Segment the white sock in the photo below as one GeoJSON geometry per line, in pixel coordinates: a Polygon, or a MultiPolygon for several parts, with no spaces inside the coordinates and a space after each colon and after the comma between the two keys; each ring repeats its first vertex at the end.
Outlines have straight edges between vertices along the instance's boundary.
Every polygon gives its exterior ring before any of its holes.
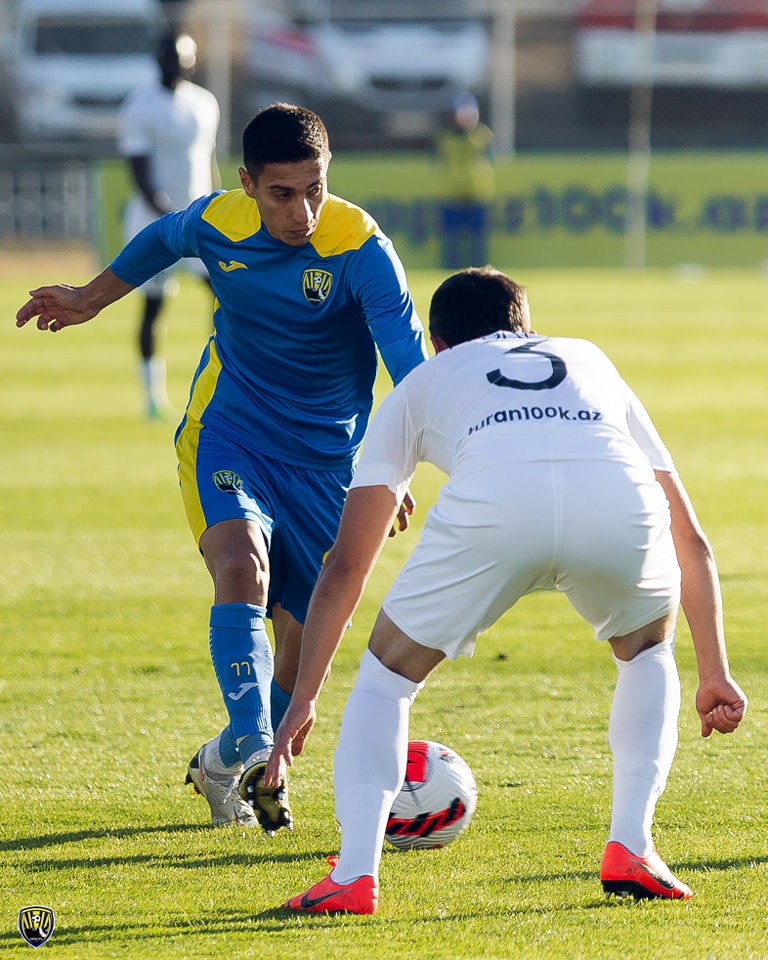
{"type": "Polygon", "coordinates": [[[170,405],[167,393],[167,379],[166,364],[164,358],[159,356],[155,356],[150,359],[144,359],[141,363],[141,375],[144,386],[148,406],[153,406],[158,409],[164,409],[170,405]]]}
{"type": "Polygon", "coordinates": [[[654,848],[651,830],[656,803],[663,792],[676,750],[678,738],[677,726],[681,700],[680,682],[674,655],[674,635],[670,639],[643,652],[630,661],[621,661],[614,657],[619,670],[609,722],[609,740],[614,759],[613,798],[610,840],[620,842],[637,856],[647,856],[654,848]]]}
{"type": "Polygon", "coordinates": [[[346,704],[334,760],[336,815],[342,834],[339,861],[331,874],[336,883],[348,883],[363,875],[378,876],[387,818],[405,777],[410,707],[422,685],[415,683],[387,669],[369,650],[363,656],[355,685],[346,704]]]}

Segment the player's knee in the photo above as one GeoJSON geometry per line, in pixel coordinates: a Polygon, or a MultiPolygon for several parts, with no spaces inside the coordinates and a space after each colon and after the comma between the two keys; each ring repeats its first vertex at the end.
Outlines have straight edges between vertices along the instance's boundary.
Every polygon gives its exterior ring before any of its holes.
{"type": "Polygon", "coordinates": [[[237,550],[218,556],[211,567],[218,602],[247,602],[265,606],[269,583],[269,574],[267,566],[257,554],[251,551],[237,550]]]}

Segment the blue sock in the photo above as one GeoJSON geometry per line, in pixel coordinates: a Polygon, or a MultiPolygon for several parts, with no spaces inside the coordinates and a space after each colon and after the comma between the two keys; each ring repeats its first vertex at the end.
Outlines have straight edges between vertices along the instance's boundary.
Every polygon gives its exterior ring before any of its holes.
{"type": "Polygon", "coordinates": [[[228,726],[221,731],[219,738],[219,751],[221,758],[223,764],[228,767],[234,767],[240,763],[241,759],[235,739],[232,733],[231,726],[228,726]]]}
{"type": "Polygon", "coordinates": [[[271,743],[267,745],[263,742],[263,738],[258,734],[243,736],[237,743],[239,755],[244,763],[248,765],[248,760],[256,753],[262,750],[267,746],[271,747],[271,743]]]}
{"type": "Polygon", "coordinates": [[[282,720],[291,700],[291,695],[284,690],[278,685],[273,677],[271,685],[271,712],[273,727],[275,731],[282,720]]]}
{"type": "Polygon", "coordinates": [[[273,740],[269,693],[273,675],[273,652],[264,624],[265,608],[244,603],[212,605],[210,619],[210,650],[214,668],[229,716],[231,736],[237,741],[248,736],[249,746],[256,744],[249,751],[249,756],[255,749],[272,748],[273,740]]]}

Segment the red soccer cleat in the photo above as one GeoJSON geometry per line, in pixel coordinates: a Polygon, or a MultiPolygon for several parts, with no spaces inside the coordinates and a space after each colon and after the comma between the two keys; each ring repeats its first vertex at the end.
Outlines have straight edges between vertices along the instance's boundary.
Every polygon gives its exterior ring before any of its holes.
{"type": "Polygon", "coordinates": [[[326,913],[339,912],[361,914],[372,914],[376,912],[378,901],[378,887],[373,876],[363,876],[349,884],[340,885],[333,881],[329,875],[305,892],[290,899],[283,904],[283,908],[304,912],[317,913],[326,913]]]}
{"type": "Polygon", "coordinates": [[[633,854],[621,843],[614,841],[607,843],[603,857],[600,870],[600,878],[606,895],[614,894],[619,897],[631,896],[638,900],[658,898],[679,899],[689,899],[694,895],[687,886],[674,876],[655,850],[648,857],[640,857],[633,854]]]}

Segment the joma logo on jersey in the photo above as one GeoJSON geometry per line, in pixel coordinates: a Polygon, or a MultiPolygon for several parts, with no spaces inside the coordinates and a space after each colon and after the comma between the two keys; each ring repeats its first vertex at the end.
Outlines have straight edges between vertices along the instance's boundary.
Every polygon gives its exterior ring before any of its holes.
{"type": "Polygon", "coordinates": [[[303,272],[302,285],[304,295],[307,300],[312,303],[317,304],[324,302],[327,298],[330,292],[332,286],[333,280],[332,274],[326,271],[317,269],[309,269],[303,272]]]}
{"type": "Polygon", "coordinates": [[[212,479],[217,489],[225,493],[237,493],[241,491],[243,486],[241,478],[234,472],[227,470],[221,470],[214,473],[212,479]]]}

